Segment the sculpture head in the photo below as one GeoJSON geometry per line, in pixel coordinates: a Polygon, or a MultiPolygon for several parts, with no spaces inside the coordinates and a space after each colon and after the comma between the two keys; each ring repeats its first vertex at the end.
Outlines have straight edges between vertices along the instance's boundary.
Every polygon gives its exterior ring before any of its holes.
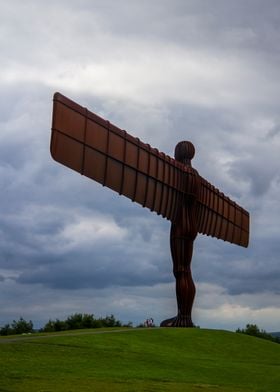
{"type": "Polygon", "coordinates": [[[180,141],[176,146],[174,155],[176,160],[186,165],[187,165],[191,166],[191,161],[195,154],[195,148],[193,144],[189,141],[180,141]]]}

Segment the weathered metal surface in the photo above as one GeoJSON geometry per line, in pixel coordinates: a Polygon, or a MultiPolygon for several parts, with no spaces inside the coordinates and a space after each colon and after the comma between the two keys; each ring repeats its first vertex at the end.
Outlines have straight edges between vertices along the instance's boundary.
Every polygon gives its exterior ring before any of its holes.
{"type": "MultiPolygon", "coordinates": [[[[191,312],[195,295],[195,285],[192,278],[191,269],[191,262],[192,258],[194,241],[198,233],[197,221],[198,203],[200,184],[200,178],[197,171],[192,169],[194,174],[192,181],[185,185],[188,190],[188,195],[181,196],[178,202],[176,215],[171,224],[170,237],[170,245],[173,264],[173,271],[176,281],[176,293],[178,309],[177,316],[171,319],[164,320],[160,325],[167,327],[192,327],[193,324],[191,316],[191,312]]],[[[195,152],[194,146],[189,142],[185,141],[177,144],[175,151],[175,159],[191,169],[191,161],[195,152]]]]}
{"type": "Polygon", "coordinates": [[[198,173],[191,165],[191,160],[194,155],[194,146],[189,142],[180,142],[176,147],[174,159],[143,142],[57,92],[54,96],[51,148],[52,157],[62,164],[84,175],[146,207],[172,222],[170,239],[176,285],[178,308],[182,302],[183,313],[188,308],[187,314],[182,314],[182,318],[164,323],[179,326],[192,326],[191,311],[195,290],[191,276],[190,265],[192,254],[193,242],[198,232],[218,238],[244,247],[248,247],[249,235],[249,213],[221,192],[202,177],[198,173]],[[188,301],[182,300],[184,291],[188,301]]]}
{"type": "MultiPolygon", "coordinates": [[[[52,157],[57,161],[142,205],[170,220],[174,220],[179,199],[191,194],[192,183],[196,177],[194,169],[145,144],[138,139],[58,93],[55,93],[54,98],[51,150],[52,157]]],[[[198,206],[196,215],[198,232],[243,246],[247,247],[249,238],[249,216],[248,212],[231,200],[203,178],[199,176],[198,206]]]]}

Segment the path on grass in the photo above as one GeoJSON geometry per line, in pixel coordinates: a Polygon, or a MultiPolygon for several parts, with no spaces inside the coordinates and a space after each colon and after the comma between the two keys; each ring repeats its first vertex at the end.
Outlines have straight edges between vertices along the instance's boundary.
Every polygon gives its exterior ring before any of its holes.
{"type": "Polygon", "coordinates": [[[0,344],[6,344],[24,341],[29,341],[39,339],[58,337],[63,337],[87,335],[101,334],[116,333],[120,333],[134,331],[138,330],[136,331],[151,329],[157,329],[160,327],[155,327],[151,328],[129,328],[125,329],[107,330],[102,330],[79,332],[60,333],[60,334],[55,333],[51,333],[47,335],[41,334],[43,335],[31,335],[33,334],[27,335],[22,335],[15,337],[4,337],[0,338],[0,344]]]}

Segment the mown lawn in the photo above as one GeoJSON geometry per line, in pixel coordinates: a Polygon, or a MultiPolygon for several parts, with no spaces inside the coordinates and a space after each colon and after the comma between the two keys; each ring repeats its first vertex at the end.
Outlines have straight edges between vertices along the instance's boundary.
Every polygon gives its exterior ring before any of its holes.
{"type": "Polygon", "coordinates": [[[280,345],[267,341],[244,335],[223,331],[196,329],[153,329],[137,330],[133,329],[122,332],[98,333],[83,333],[72,336],[63,335],[38,338],[31,337],[15,341],[0,343],[0,391],[42,391],[92,391],[96,392],[117,391],[144,391],[151,392],[155,391],[226,392],[279,392],[280,378],[280,345]]]}

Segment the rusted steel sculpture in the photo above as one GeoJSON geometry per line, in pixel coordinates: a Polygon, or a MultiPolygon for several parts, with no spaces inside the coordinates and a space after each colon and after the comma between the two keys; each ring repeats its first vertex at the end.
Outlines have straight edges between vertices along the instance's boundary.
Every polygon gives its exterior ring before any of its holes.
{"type": "Polygon", "coordinates": [[[51,145],[51,154],[54,159],[64,165],[106,186],[164,217],[171,221],[170,243],[173,262],[173,269],[176,282],[176,292],[178,308],[178,313],[176,317],[163,321],[160,326],[193,327],[191,313],[195,292],[195,287],[191,273],[191,263],[194,241],[198,233],[209,235],[244,247],[248,247],[249,235],[249,213],[232,201],[198,174],[196,170],[192,168],[191,163],[195,150],[191,142],[185,141],[178,143],[175,149],[175,160],[117,127],[58,93],[55,93],[54,100],[51,145]]]}

